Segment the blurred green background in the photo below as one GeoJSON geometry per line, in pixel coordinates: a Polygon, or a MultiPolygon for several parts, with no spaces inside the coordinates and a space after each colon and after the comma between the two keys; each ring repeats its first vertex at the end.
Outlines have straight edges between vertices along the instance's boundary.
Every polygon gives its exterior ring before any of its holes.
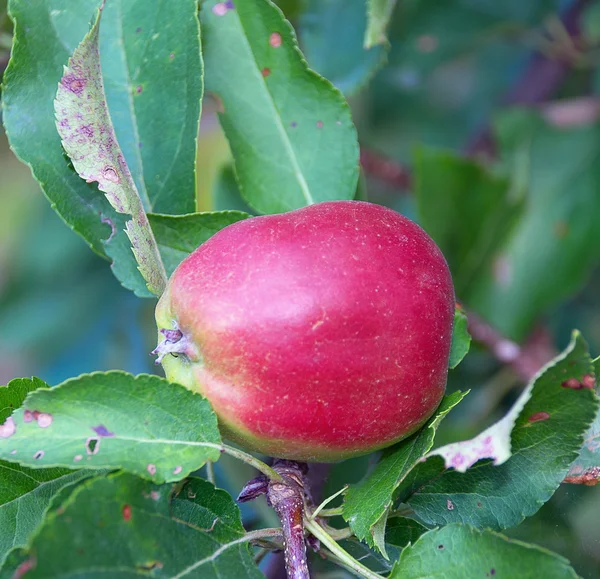
{"type": "MultiPolygon", "coordinates": [[[[600,351],[600,1],[504,0],[403,0],[396,9],[389,31],[390,46],[385,65],[386,47],[363,50],[364,8],[363,0],[288,0],[280,4],[294,24],[309,63],[348,95],[365,157],[365,180],[370,200],[393,207],[428,227],[447,253],[463,302],[514,341],[559,349],[567,344],[572,328],[581,328],[595,357],[600,351]],[[479,201],[500,186],[502,197],[482,209],[479,201]],[[440,170],[439,154],[432,149],[442,148],[447,171],[440,170]],[[511,226],[495,228],[494,220],[511,226]],[[469,153],[477,162],[461,160],[469,153]]],[[[36,375],[53,385],[82,372],[119,368],[135,373],[156,371],[148,353],[154,346],[153,300],[139,300],[115,281],[108,263],[97,256],[56,217],[28,170],[11,152],[4,134],[0,135],[0,384],[15,377],[36,375]]],[[[565,484],[537,514],[506,534],[548,547],[567,557],[582,576],[600,578],[600,489],[565,484]]],[[[465,402],[443,423],[439,443],[473,435],[503,414],[520,391],[522,379],[476,344],[466,359],[450,376],[449,389],[472,389],[465,402]]],[[[227,145],[216,121],[214,102],[205,100],[198,159],[198,208],[244,208],[236,194],[227,145]]],[[[369,457],[333,466],[324,493],[362,476],[369,457]]],[[[218,467],[219,482],[235,494],[249,474],[224,460],[218,467]]],[[[11,27],[3,0],[0,4],[0,71],[4,71],[10,51],[11,27]]],[[[260,501],[244,511],[250,526],[272,515],[260,501]]],[[[344,577],[339,569],[334,576],[325,564],[320,577],[344,577]]]]}

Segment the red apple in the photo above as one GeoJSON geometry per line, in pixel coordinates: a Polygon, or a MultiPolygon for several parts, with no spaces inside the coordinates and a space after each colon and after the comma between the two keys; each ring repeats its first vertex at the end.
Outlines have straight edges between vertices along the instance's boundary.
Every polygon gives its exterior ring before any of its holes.
{"type": "Polygon", "coordinates": [[[339,201],[317,204],[287,213],[251,218],[226,227],[192,253],[178,266],[157,306],[156,317],[161,338],[165,338],[157,350],[169,379],[207,396],[218,416],[224,435],[248,449],[277,457],[310,461],[332,461],[370,452],[402,440],[422,426],[439,404],[445,387],[452,332],[455,298],[451,277],[444,257],[432,239],[417,225],[391,209],[359,201],[339,201]]]}

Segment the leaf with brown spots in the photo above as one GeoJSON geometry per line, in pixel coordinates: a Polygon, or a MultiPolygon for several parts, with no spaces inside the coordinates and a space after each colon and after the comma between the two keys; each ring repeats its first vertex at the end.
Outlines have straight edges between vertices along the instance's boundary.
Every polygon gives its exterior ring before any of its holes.
{"type": "Polygon", "coordinates": [[[430,531],[424,534],[413,544],[403,550],[397,563],[390,574],[389,579],[434,577],[448,579],[518,578],[523,579],[577,579],[577,575],[567,560],[556,554],[539,547],[514,540],[488,530],[480,531],[466,525],[452,524],[443,528],[430,531]]]}
{"type": "MultiPolygon", "coordinates": [[[[578,484],[583,484],[587,486],[593,486],[600,483],[600,410],[596,415],[595,419],[584,437],[584,442],[579,456],[571,466],[565,480],[566,483],[578,484]]],[[[581,384],[587,387],[591,385],[596,393],[600,395],[600,357],[593,361],[594,370],[593,373],[588,374],[582,378],[581,384]]]]}
{"type": "Polygon", "coordinates": [[[269,0],[237,0],[231,3],[208,0],[202,3],[200,16],[202,24],[206,90],[218,96],[224,108],[219,117],[233,154],[236,175],[243,197],[253,208],[263,213],[279,213],[319,202],[354,198],[359,172],[357,135],[348,106],[342,94],[328,81],[309,69],[299,49],[294,31],[278,7],[269,0]]]}
{"type": "MultiPolygon", "coordinates": [[[[71,471],[64,469],[31,469],[0,460],[0,563],[4,559],[9,551],[15,547],[24,546],[45,515],[53,498],[65,487],[90,475],[84,471],[71,471]]],[[[0,437],[4,425],[12,424],[12,435],[2,438],[9,446],[12,438],[18,431],[11,414],[20,408],[28,393],[41,389],[49,389],[48,385],[38,378],[12,380],[6,387],[0,387],[0,437]]],[[[8,453],[13,459],[17,458],[18,452],[17,448],[10,448],[8,453]]],[[[38,429],[40,415],[38,412],[38,429]]]]}
{"type": "MultiPolygon", "coordinates": [[[[120,473],[96,478],[80,485],[65,501],[60,510],[50,514],[32,541],[29,554],[23,551],[12,552],[10,562],[12,571],[28,560],[34,561],[24,579],[91,577],[100,574],[114,579],[143,576],[195,579],[235,578],[240,579],[261,579],[262,575],[252,558],[239,510],[230,495],[203,480],[192,478],[172,502],[173,485],[157,485],[128,474],[120,473]],[[194,499],[187,498],[188,487],[193,488],[194,499]]],[[[0,579],[11,579],[11,575],[0,575],[0,579]]]]}
{"type": "Polygon", "coordinates": [[[89,469],[119,468],[158,482],[180,480],[209,460],[214,462],[220,458],[221,441],[216,418],[208,401],[198,394],[156,376],[144,375],[135,376],[119,371],[83,375],[67,381],[56,387],[39,389],[31,394],[24,402],[24,408],[17,410],[12,416],[16,430],[10,438],[0,438],[0,459],[35,468],[60,466],[72,469],[84,468],[89,469]],[[34,419],[33,408],[41,414],[51,414],[53,418],[51,425],[44,427],[34,419]]]}
{"type": "Polygon", "coordinates": [[[598,411],[598,400],[593,391],[587,388],[574,389],[561,386],[565,380],[575,379],[581,382],[585,375],[593,372],[587,345],[578,332],[574,332],[571,342],[567,349],[538,373],[508,416],[473,440],[442,447],[431,453],[425,462],[419,463],[408,475],[399,487],[397,500],[409,504],[425,523],[440,525],[463,521],[475,526],[502,529],[517,525],[527,516],[534,514],[553,494],[567,474],[584,441],[584,435],[598,411]],[[465,472],[458,471],[466,465],[471,465],[465,472]]]}
{"type": "Polygon", "coordinates": [[[99,31],[101,16],[100,10],[93,27],[76,49],[67,66],[58,88],[55,101],[56,125],[64,147],[80,177],[88,182],[97,182],[100,190],[104,192],[111,206],[119,213],[130,215],[132,219],[126,223],[126,232],[131,244],[140,272],[146,281],[151,292],[159,296],[166,286],[167,278],[160,254],[141,199],[117,140],[108,109],[101,70],[99,47],[99,31]]]}

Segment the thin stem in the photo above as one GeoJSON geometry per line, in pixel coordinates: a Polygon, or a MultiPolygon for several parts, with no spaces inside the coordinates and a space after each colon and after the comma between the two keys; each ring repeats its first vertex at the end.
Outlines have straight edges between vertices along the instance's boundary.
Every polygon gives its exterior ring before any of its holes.
{"type": "Polygon", "coordinates": [[[206,476],[208,481],[215,486],[216,486],[215,478],[214,465],[211,460],[206,463],[206,476]]]}
{"type": "Polygon", "coordinates": [[[252,531],[247,532],[244,539],[248,542],[259,541],[263,539],[273,538],[274,537],[281,538],[282,534],[282,528],[267,528],[265,529],[260,529],[252,531]]]}
{"type": "Polygon", "coordinates": [[[331,537],[333,540],[337,541],[350,538],[350,537],[354,536],[354,532],[348,527],[340,529],[333,528],[333,527],[328,526],[325,530],[331,537]]]}
{"type": "Polygon", "coordinates": [[[217,448],[222,452],[250,465],[263,474],[272,481],[277,482],[282,482],[283,480],[282,476],[263,462],[251,455],[228,445],[221,445],[209,443],[203,443],[206,446],[217,448]]]}
{"type": "Polygon", "coordinates": [[[344,487],[334,494],[327,498],[310,514],[309,519],[314,520],[318,514],[322,511],[324,507],[341,494],[345,493],[348,489],[348,485],[345,485],[344,487]]]}
{"type": "MultiPolygon", "coordinates": [[[[361,572],[356,570],[353,566],[349,565],[346,561],[341,559],[333,553],[327,549],[321,549],[320,552],[325,558],[331,561],[337,565],[345,569],[355,575],[362,577],[364,576],[361,572]]],[[[381,575],[374,575],[380,579],[384,579],[381,575]]]]}
{"type": "MultiPolygon", "coordinates": [[[[341,516],[343,512],[343,507],[339,507],[328,509],[323,509],[318,512],[318,516],[322,518],[326,518],[338,516],[341,516]]],[[[316,518],[313,516],[311,516],[311,518],[316,518]]]]}
{"type": "Polygon", "coordinates": [[[375,573],[358,561],[343,549],[316,521],[306,519],[305,524],[306,529],[324,545],[339,561],[345,568],[366,579],[382,579],[381,576],[375,573]]]}

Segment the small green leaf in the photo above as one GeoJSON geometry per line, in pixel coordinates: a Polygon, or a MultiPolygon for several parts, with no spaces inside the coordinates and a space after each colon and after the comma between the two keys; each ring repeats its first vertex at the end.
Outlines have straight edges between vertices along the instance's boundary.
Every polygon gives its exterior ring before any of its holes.
{"type": "Polygon", "coordinates": [[[494,259],[498,249],[504,241],[523,208],[522,200],[514,196],[508,180],[494,175],[475,161],[463,159],[454,153],[419,148],[415,156],[415,188],[420,223],[440,247],[450,266],[457,295],[468,304],[473,281],[477,279],[494,259]]]}
{"type": "Polygon", "coordinates": [[[140,272],[146,281],[151,292],[160,295],[166,286],[167,279],[163,264],[139,194],[118,143],[109,113],[103,84],[99,48],[99,31],[101,15],[100,10],[94,25],[70,58],[56,95],[55,108],[58,129],[64,148],[81,178],[88,182],[97,182],[100,190],[104,192],[111,206],[119,213],[130,215],[132,219],[126,223],[126,229],[140,272]]]}
{"type": "Polygon", "coordinates": [[[148,215],[149,220],[157,242],[168,276],[172,274],[175,268],[193,251],[217,232],[227,226],[251,216],[240,211],[214,211],[216,212],[197,213],[177,216],[153,214],[148,215]]]}
{"type": "Polygon", "coordinates": [[[393,579],[415,578],[474,579],[501,577],[517,577],[521,579],[577,579],[577,575],[566,559],[542,548],[513,540],[491,531],[481,531],[465,525],[452,524],[443,528],[430,531],[421,536],[415,543],[402,551],[400,558],[389,577],[393,579]]]}
{"type": "Polygon", "coordinates": [[[583,438],[598,409],[598,400],[592,389],[585,385],[593,370],[586,343],[576,331],[572,340],[565,351],[543,369],[535,378],[514,407],[503,420],[472,440],[445,446],[432,452],[427,460],[418,464],[403,481],[397,493],[397,499],[410,505],[420,519],[429,524],[443,525],[455,522],[465,522],[475,526],[502,529],[517,525],[527,516],[534,514],[552,495],[564,478],[583,444],[583,438]],[[491,461],[479,462],[464,472],[458,472],[486,456],[500,464],[494,465],[491,461]],[[443,456],[448,466],[455,468],[446,470],[444,461],[438,454],[443,456]]]}
{"type": "Polygon", "coordinates": [[[449,362],[449,368],[453,369],[457,367],[467,354],[470,348],[471,341],[471,337],[468,331],[468,320],[466,315],[462,309],[457,307],[455,311],[452,340],[449,362]]]}
{"type": "Polygon", "coordinates": [[[114,371],[84,375],[66,382],[54,388],[37,390],[26,399],[23,409],[16,411],[13,416],[15,430],[9,437],[0,439],[0,458],[36,468],[55,466],[95,469],[106,468],[120,468],[155,481],[178,481],[207,462],[218,460],[220,440],[216,418],[208,402],[198,394],[158,377],[146,375],[135,376],[122,372],[114,371]]]}
{"type": "Polygon", "coordinates": [[[392,15],[397,0],[367,0],[367,28],[364,39],[364,45],[367,50],[379,44],[387,43],[386,30],[392,15]]]}
{"type": "Polygon", "coordinates": [[[27,579],[45,578],[62,579],[75,576],[91,577],[99,573],[112,579],[128,579],[135,576],[147,576],[194,579],[213,579],[234,577],[240,579],[260,579],[262,575],[251,558],[243,528],[239,522],[239,512],[230,496],[206,482],[194,479],[185,486],[187,495],[175,500],[173,513],[171,509],[171,486],[159,486],[128,474],[118,474],[105,477],[98,477],[80,486],[63,505],[60,511],[52,513],[31,543],[31,553],[35,555],[35,565],[27,574],[27,579]],[[182,511],[181,504],[187,500],[196,501],[197,507],[185,510],[186,520],[178,520],[177,513],[182,511]]]}
{"type": "Polygon", "coordinates": [[[244,534],[245,530],[242,523],[240,510],[234,502],[230,494],[223,490],[217,489],[210,483],[200,478],[192,477],[187,479],[184,485],[178,492],[172,504],[172,516],[179,521],[197,527],[211,530],[211,536],[219,537],[244,534]]]}
{"type": "Polygon", "coordinates": [[[374,527],[378,524],[383,525],[379,534],[381,538],[385,531],[385,524],[395,491],[409,472],[432,447],[436,430],[447,413],[462,400],[466,393],[456,392],[443,399],[435,414],[421,430],[409,438],[385,450],[381,459],[371,473],[357,485],[352,485],[345,497],[343,509],[343,516],[357,537],[372,546],[377,546],[383,554],[386,550],[382,541],[374,542],[374,527]]]}
{"type": "Polygon", "coordinates": [[[203,26],[206,89],[220,97],[223,109],[220,119],[234,156],[237,179],[243,196],[251,206],[264,213],[283,212],[321,201],[354,198],[358,176],[358,148],[357,137],[349,109],[341,93],[328,82],[308,68],[298,48],[293,29],[276,6],[268,0],[237,0],[232,7],[227,3],[208,0],[202,4],[201,21],[203,26]]]}
{"type": "Polygon", "coordinates": [[[297,28],[301,46],[311,68],[329,80],[346,95],[350,95],[362,88],[386,61],[386,44],[367,49],[362,44],[366,28],[366,15],[364,4],[359,1],[349,3],[345,0],[309,0],[298,22],[297,28]]]}
{"type": "Polygon", "coordinates": [[[6,387],[0,387],[0,425],[5,424],[6,419],[11,416],[14,410],[20,407],[29,393],[39,388],[49,388],[49,385],[37,377],[29,378],[18,378],[10,381],[6,387]]]}

